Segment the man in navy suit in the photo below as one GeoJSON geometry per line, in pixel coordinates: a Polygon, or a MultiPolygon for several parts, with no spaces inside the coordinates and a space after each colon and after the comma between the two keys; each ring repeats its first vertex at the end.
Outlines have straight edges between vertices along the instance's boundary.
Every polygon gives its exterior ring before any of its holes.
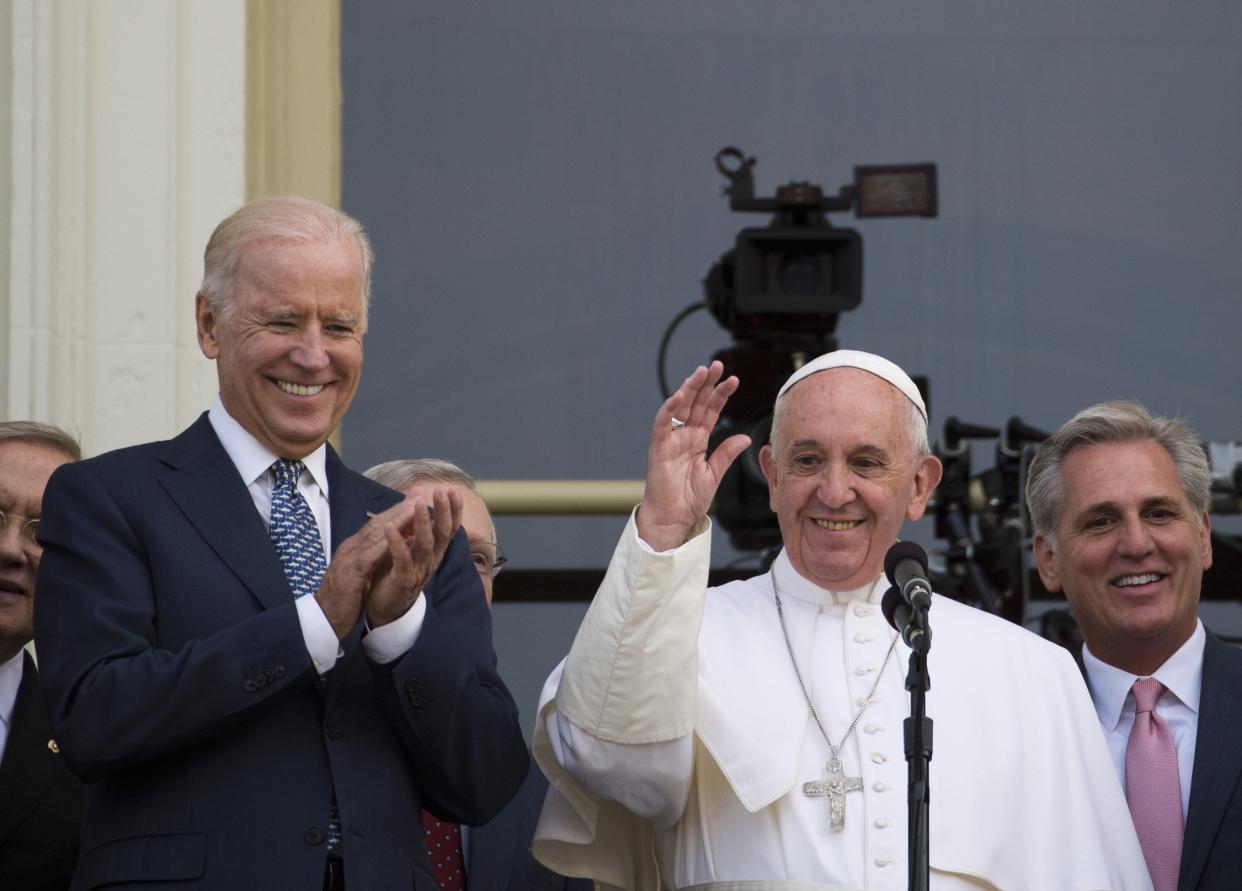
{"type": "Polygon", "coordinates": [[[58,466],[81,458],[77,441],[55,427],[30,421],[0,422],[0,887],[38,891],[61,891],[69,887],[77,860],[82,794],[81,782],[68,770],[51,737],[35,664],[24,648],[33,636],[33,604],[40,549],[34,534],[40,521],[42,499],[47,480],[58,466]]]}
{"type": "Polygon", "coordinates": [[[44,550],[35,626],[52,729],[71,768],[89,782],[76,889],[174,883],[195,888],[384,889],[438,887],[419,829],[422,807],[447,820],[480,824],[498,812],[521,784],[528,764],[514,704],[496,672],[487,610],[460,525],[461,499],[447,490],[407,499],[346,469],[326,442],[354,396],[362,366],[372,254],[359,224],[333,208],[304,198],[253,201],[219,224],[206,248],[204,281],[195,303],[199,345],[218,368],[219,396],[213,408],[174,440],[121,450],[60,469],[48,485],[40,537],[44,550]]]}
{"type": "MultiPolygon", "coordinates": [[[[590,879],[569,878],[554,872],[536,861],[531,852],[533,837],[548,785],[541,771],[532,767],[517,795],[494,819],[481,826],[470,829],[467,834],[466,874],[470,891],[593,891],[594,883],[590,879]]],[[[462,527],[467,536],[472,560],[481,580],[488,604],[492,604],[494,578],[508,561],[499,545],[497,532],[489,510],[477,491],[475,478],[453,463],[440,459],[394,459],[368,469],[364,475],[398,491],[427,495],[438,486],[447,485],[459,492],[463,500],[462,527]]]]}
{"type": "Polygon", "coordinates": [[[1157,891],[1235,889],[1242,874],[1242,753],[1236,742],[1242,732],[1242,652],[1205,631],[1197,613],[1202,575],[1210,565],[1210,467],[1196,434],[1181,420],[1153,417],[1138,403],[1116,402],[1092,406],[1077,414],[1041,446],[1029,469],[1027,491],[1040,575],[1049,590],[1065,592],[1084,636],[1083,663],[1087,681],[1127,797],[1157,891]]]}

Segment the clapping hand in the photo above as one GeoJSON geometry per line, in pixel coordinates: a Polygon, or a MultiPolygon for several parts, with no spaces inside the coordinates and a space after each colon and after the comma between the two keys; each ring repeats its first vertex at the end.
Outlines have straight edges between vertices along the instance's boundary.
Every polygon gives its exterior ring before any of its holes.
{"type": "Polygon", "coordinates": [[[337,549],[315,596],[339,639],[346,637],[365,608],[368,622],[372,628],[386,624],[401,616],[412,606],[438,566],[461,521],[462,497],[449,486],[433,490],[430,506],[423,496],[408,495],[403,501],[372,517],[359,531],[342,542],[337,549]],[[434,518],[428,507],[434,507],[434,518]]]}
{"type": "Polygon", "coordinates": [[[431,504],[427,504],[423,495],[407,494],[405,502],[413,506],[412,529],[407,535],[395,522],[386,523],[383,528],[388,548],[385,557],[378,562],[366,600],[366,613],[369,626],[375,628],[390,623],[403,615],[415,602],[438,567],[448,546],[461,524],[463,500],[460,490],[451,486],[440,486],[431,490],[431,504]]]}
{"type": "Polygon", "coordinates": [[[661,551],[677,547],[685,542],[691,530],[707,513],[723,475],[732,463],[750,444],[750,438],[742,434],[732,436],[719,444],[709,457],[707,451],[710,434],[727,400],[738,389],[738,379],[732,376],[722,381],[723,363],[714,360],[709,367],[699,366],[663,404],[655,416],[648,456],[644,496],[636,518],[639,536],[653,549],[661,551]]]}

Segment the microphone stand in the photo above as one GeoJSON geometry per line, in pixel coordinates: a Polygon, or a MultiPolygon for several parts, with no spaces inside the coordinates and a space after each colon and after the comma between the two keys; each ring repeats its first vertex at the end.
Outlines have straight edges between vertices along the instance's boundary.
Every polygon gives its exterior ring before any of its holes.
{"type": "Polygon", "coordinates": [[[929,891],[929,768],[932,755],[932,720],[926,716],[926,692],[931,686],[926,664],[931,642],[927,608],[915,608],[909,628],[907,641],[911,648],[906,684],[911,696],[911,713],[904,723],[905,756],[908,763],[908,821],[909,891],[929,891]]]}

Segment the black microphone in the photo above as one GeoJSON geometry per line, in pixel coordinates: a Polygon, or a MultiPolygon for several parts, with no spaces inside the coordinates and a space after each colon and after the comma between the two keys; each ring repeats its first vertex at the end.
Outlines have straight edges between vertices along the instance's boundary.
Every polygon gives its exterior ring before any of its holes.
{"type": "Polygon", "coordinates": [[[881,607],[884,616],[892,628],[898,632],[905,643],[913,649],[917,648],[920,638],[929,643],[931,635],[930,629],[921,625],[916,615],[916,611],[905,600],[897,586],[891,586],[882,598],[881,607]]]}
{"type": "Polygon", "coordinates": [[[923,548],[913,541],[899,541],[889,548],[885,558],[885,572],[890,582],[898,589],[903,600],[913,608],[925,610],[930,608],[931,603],[932,587],[928,579],[927,556],[923,548]]]}

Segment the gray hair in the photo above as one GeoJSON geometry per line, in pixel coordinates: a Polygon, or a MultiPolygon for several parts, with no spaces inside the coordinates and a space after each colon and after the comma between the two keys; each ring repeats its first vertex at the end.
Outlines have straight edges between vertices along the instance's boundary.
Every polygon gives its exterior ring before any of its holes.
{"type": "Polygon", "coordinates": [[[1164,448],[1173,461],[1183,490],[1190,504],[1197,513],[1207,513],[1210,508],[1211,471],[1207,457],[1195,432],[1182,419],[1155,417],[1140,403],[1133,401],[1114,401],[1094,405],[1077,413],[1055,433],[1040,445],[1029,467],[1025,489],[1029,512],[1036,534],[1050,536],[1055,533],[1064,501],[1061,467],[1072,449],[1083,445],[1152,441],[1164,448]]]}
{"type": "Polygon", "coordinates": [[[476,479],[454,463],[438,458],[417,458],[392,460],[373,466],[364,472],[365,476],[381,484],[398,491],[403,491],[416,483],[431,481],[463,485],[473,491],[477,491],[476,479]]]}
{"type": "MultiPolygon", "coordinates": [[[[893,391],[901,395],[906,413],[907,433],[912,445],[912,461],[916,462],[931,453],[928,436],[928,424],[918,407],[894,386],[893,391]]],[[[776,435],[781,423],[788,398],[797,388],[796,384],[776,399],[773,410],[771,430],[769,441],[775,451],[777,450],[776,435]]]]}
{"type": "Polygon", "coordinates": [[[256,199],[244,205],[220,223],[211,235],[204,253],[204,277],[199,290],[222,320],[231,315],[236,275],[242,251],[248,245],[267,240],[278,240],[307,243],[328,242],[351,237],[357,242],[361,260],[364,330],[370,301],[374,253],[361,223],[336,208],[316,200],[299,196],[283,196],[256,199]]]}
{"type": "Polygon", "coordinates": [[[74,461],[79,461],[82,457],[80,445],[74,437],[59,428],[49,424],[31,421],[0,421],[0,445],[9,442],[21,442],[49,448],[62,454],[74,461]]]}

